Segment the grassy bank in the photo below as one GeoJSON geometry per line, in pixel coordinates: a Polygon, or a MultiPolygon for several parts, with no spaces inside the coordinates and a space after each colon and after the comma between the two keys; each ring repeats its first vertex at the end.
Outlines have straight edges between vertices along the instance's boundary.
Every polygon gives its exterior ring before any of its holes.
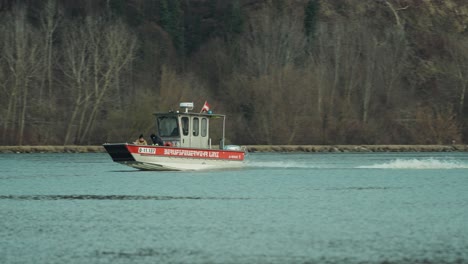
{"type": "MultiPolygon", "coordinates": [[[[249,152],[468,152],[468,145],[251,145],[246,147],[249,152]]],[[[82,146],[71,145],[67,146],[0,146],[0,153],[97,153],[106,152],[102,146],[82,146]]]]}
{"type": "Polygon", "coordinates": [[[86,146],[69,145],[65,146],[0,146],[0,153],[96,153],[105,152],[105,149],[101,146],[86,146]]]}

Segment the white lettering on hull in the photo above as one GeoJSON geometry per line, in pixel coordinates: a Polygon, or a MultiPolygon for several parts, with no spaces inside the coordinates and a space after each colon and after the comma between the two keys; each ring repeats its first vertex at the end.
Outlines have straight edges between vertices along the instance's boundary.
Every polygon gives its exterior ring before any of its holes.
{"type": "Polygon", "coordinates": [[[219,158],[219,152],[205,151],[196,150],[178,149],[164,149],[164,155],[175,156],[192,157],[207,158],[205,157],[215,158],[219,158]]]}

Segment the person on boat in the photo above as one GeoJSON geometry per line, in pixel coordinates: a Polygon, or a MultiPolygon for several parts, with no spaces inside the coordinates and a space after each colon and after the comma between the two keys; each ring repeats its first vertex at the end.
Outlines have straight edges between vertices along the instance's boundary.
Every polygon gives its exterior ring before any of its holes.
{"type": "Polygon", "coordinates": [[[163,146],[164,144],[164,143],[160,137],[154,134],[150,134],[152,135],[150,137],[154,145],[163,146]]]}
{"type": "Polygon", "coordinates": [[[147,141],[144,139],[143,134],[141,134],[138,139],[134,142],[134,144],[139,145],[147,145],[147,141]]]}

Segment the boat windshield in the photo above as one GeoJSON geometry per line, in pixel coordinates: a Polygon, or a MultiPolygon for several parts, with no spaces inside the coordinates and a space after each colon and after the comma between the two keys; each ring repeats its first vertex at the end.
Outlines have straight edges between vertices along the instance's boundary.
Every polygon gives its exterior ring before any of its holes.
{"type": "Polygon", "coordinates": [[[177,117],[175,116],[159,116],[157,120],[159,131],[159,135],[162,137],[170,137],[179,136],[179,130],[178,126],[177,117]]]}

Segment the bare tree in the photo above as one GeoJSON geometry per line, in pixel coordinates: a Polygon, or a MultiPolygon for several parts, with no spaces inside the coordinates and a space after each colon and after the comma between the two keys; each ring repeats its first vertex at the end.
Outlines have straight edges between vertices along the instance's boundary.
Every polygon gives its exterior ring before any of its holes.
{"type": "Polygon", "coordinates": [[[381,83],[380,85],[383,92],[383,103],[387,106],[391,103],[400,99],[398,95],[398,90],[400,90],[402,85],[402,76],[408,63],[408,46],[405,33],[398,27],[390,27],[385,29],[382,39],[378,41],[378,58],[377,69],[380,73],[381,83]]]}
{"type": "Polygon", "coordinates": [[[398,6],[397,8],[394,3],[393,5],[390,0],[379,0],[381,1],[387,6],[393,15],[395,19],[396,26],[401,30],[403,30],[403,26],[399,13],[401,10],[405,10],[409,8],[409,5],[401,6],[403,5],[398,5],[400,3],[396,3],[398,6]]]}
{"type": "Polygon", "coordinates": [[[316,100],[318,117],[321,121],[322,130],[325,131],[327,126],[328,119],[333,116],[336,91],[340,88],[340,79],[342,66],[343,52],[347,49],[343,49],[344,35],[346,31],[343,23],[338,22],[334,24],[329,24],[323,23],[319,24],[317,32],[315,52],[311,54],[312,57],[310,62],[314,64],[313,69],[317,74],[319,83],[318,85],[319,89],[316,100]]]}
{"type": "Polygon", "coordinates": [[[286,10],[282,13],[278,13],[273,6],[268,6],[252,16],[249,22],[249,29],[243,36],[240,41],[242,56],[245,62],[246,68],[246,72],[259,76],[271,73],[271,70],[294,63],[305,54],[305,50],[306,40],[303,31],[303,24],[298,15],[293,13],[293,10],[286,10]]]}
{"type": "Polygon", "coordinates": [[[457,97],[457,107],[458,113],[462,115],[465,108],[465,103],[467,91],[468,81],[468,38],[461,36],[449,36],[447,43],[447,51],[449,52],[450,60],[447,64],[448,66],[445,71],[450,77],[454,79],[457,87],[456,91],[457,97]]]}
{"type": "Polygon", "coordinates": [[[85,21],[81,23],[73,24],[70,32],[64,37],[66,45],[64,56],[65,62],[64,72],[68,79],[70,90],[75,95],[73,105],[72,115],[68,125],[65,140],[65,144],[69,143],[75,120],[79,121],[78,122],[76,131],[77,143],[84,143],[87,139],[95,124],[99,110],[107,100],[111,91],[119,91],[116,87],[118,78],[133,59],[136,45],[136,40],[133,34],[119,21],[108,22],[104,20],[91,17],[87,17],[85,21]]]}
{"type": "Polygon", "coordinates": [[[310,85],[317,87],[318,91],[315,99],[313,103],[317,106],[317,119],[321,128],[322,138],[324,142],[328,141],[330,129],[343,119],[354,119],[358,117],[353,116],[361,106],[362,97],[359,96],[362,90],[365,71],[363,71],[364,59],[364,48],[362,30],[362,26],[359,22],[351,22],[340,19],[336,21],[325,23],[319,23],[315,40],[314,50],[310,55],[310,59],[311,69],[317,77],[315,79],[318,83],[310,85]]]}
{"type": "Polygon", "coordinates": [[[112,88],[113,82],[125,66],[133,59],[136,42],[135,38],[121,22],[111,24],[107,24],[103,27],[91,18],[87,18],[86,26],[90,39],[90,43],[91,47],[90,51],[93,68],[92,70],[94,79],[93,87],[94,101],[86,126],[80,139],[82,144],[92,128],[96,119],[97,112],[103,102],[104,98],[112,88]],[[102,37],[100,32],[105,32],[102,37]]]}
{"type": "Polygon", "coordinates": [[[371,98],[374,93],[373,87],[375,86],[374,78],[377,50],[377,41],[374,36],[374,38],[367,39],[366,43],[364,43],[365,47],[365,52],[366,56],[365,63],[364,76],[365,76],[363,84],[362,117],[362,121],[366,123],[368,122],[370,107],[370,102],[371,98]]]}
{"type": "Polygon", "coordinates": [[[159,84],[158,103],[159,108],[164,109],[171,109],[177,106],[180,101],[195,101],[199,102],[208,99],[209,95],[204,89],[204,85],[193,74],[189,73],[179,74],[174,69],[167,65],[163,65],[161,73],[161,79],[159,84]]]}
{"type": "Polygon", "coordinates": [[[70,23],[67,28],[66,33],[62,38],[63,44],[63,57],[64,61],[62,70],[66,78],[66,90],[69,96],[73,99],[72,104],[72,110],[69,118],[64,140],[64,145],[70,144],[70,138],[78,116],[80,112],[85,113],[84,105],[89,106],[92,94],[90,90],[90,83],[91,73],[89,69],[88,60],[89,42],[87,33],[84,28],[78,23],[70,23]]]}
{"type": "Polygon", "coordinates": [[[46,85],[47,87],[47,96],[49,102],[53,95],[53,80],[54,54],[54,49],[53,51],[55,33],[59,23],[62,19],[61,15],[57,6],[57,0],[47,0],[41,13],[40,20],[41,30],[43,33],[44,44],[43,47],[43,53],[45,58],[43,70],[43,76],[41,80],[39,95],[39,103],[42,103],[43,94],[43,90],[46,85]]]}
{"type": "Polygon", "coordinates": [[[353,21],[340,20],[318,24],[314,50],[311,54],[310,64],[314,65],[310,69],[315,72],[318,90],[316,100],[318,119],[320,120],[324,142],[333,134],[345,136],[344,133],[334,133],[333,130],[347,129],[342,125],[347,123],[365,129],[374,110],[380,108],[379,96],[384,90],[385,97],[390,98],[393,93],[397,94],[398,87],[402,72],[405,66],[406,54],[406,44],[404,36],[391,28],[382,33],[377,31],[365,19],[353,21]]]}
{"type": "Polygon", "coordinates": [[[241,61],[245,66],[233,77],[233,82],[243,83],[241,88],[236,84],[229,85],[230,98],[236,98],[238,107],[243,108],[246,115],[250,115],[249,112],[254,111],[254,116],[248,118],[246,127],[250,137],[267,144],[282,143],[289,143],[293,142],[301,125],[298,121],[298,113],[303,111],[307,101],[306,88],[301,81],[299,74],[300,70],[296,66],[305,54],[306,39],[303,30],[303,24],[298,15],[287,9],[280,13],[272,6],[267,6],[251,17],[248,25],[249,29],[239,40],[239,50],[241,61]]]}
{"type": "Polygon", "coordinates": [[[418,144],[450,144],[454,141],[458,143],[461,139],[461,134],[459,121],[457,120],[455,111],[450,106],[446,107],[430,106],[423,106],[415,109],[415,120],[412,132],[416,135],[413,135],[413,141],[418,144]]]}
{"type": "Polygon", "coordinates": [[[10,133],[16,135],[15,141],[18,145],[22,145],[26,122],[27,112],[29,105],[29,90],[34,79],[36,79],[39,67],[38,66],[39,59],[41,55],[39,51],[40,47],[36,40],[38,39],[38,35],[26,20],[26,11],[24,7],[16,6],[10,14],[6,16],[6,20],[7,30],[4,30],[4,42],[2,56],[7,66],[7,74],[12,76],[5,85],[8,98],[8,104],[5,116],[5,120],[2,139],[5,143],[10,130],[17,133],[10,133]]]}

